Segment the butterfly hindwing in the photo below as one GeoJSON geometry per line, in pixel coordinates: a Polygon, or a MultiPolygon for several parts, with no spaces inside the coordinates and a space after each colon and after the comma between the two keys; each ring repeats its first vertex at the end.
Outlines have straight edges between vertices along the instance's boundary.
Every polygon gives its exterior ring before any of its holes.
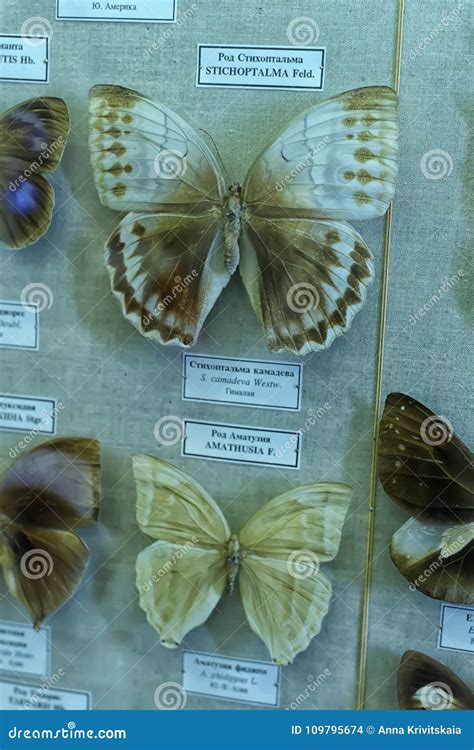
{"type": "Polygon", "coordinates": [[[98,441],[82,438],[59,438],[37,446],[17,459],[0,482],[0,514],[2,518],[0,540],[0,558],[7,586],[11,594],[27,607],[35,627],[39,627],[44,618],[51,614],[71,596],[79,585],[89,557],[88,548],[75,532],[75,529],[93,524],[97,519],[100,502],[100,458],[98,441]]]}
{"type": "Polygon", "coordinates": [[[114,293],[121,303],[123,314],[144,336],[163,344],[177,344],[188,347],[195,343],[207,316],[230,277],[225,267],[222,249],[222,223],[210,214],[187,216],[180,214],[137,214],[129,213],[106,243],[106,263],[114,293]]]}
{"type": "Polygon", "coordinates": [[[451,670],[436,660],[423,653],[416,651],[406,651],[402,657],[398,672],[398,696],[400,709],[405,710],[474,710],[474,694],[466,684],[451,670]]]}
{"type": "Polygon", "coordinates": [[[393,561],[403,575],[410,583],[412,589],[420,591],[433,598],[454,603],[469,605],[474,603],[474,522],[454,525],[444,522],[429,523],[411,517],[392,537],[390,552],[393,561]]]}
{"type": "Polygon", "coordinates": [[[171,648],[177,647],[182,641],[190,630],[204,623],[208,618],[225,592],[227,584],[227,573],[225,547],[205,548],[192,541],[194,536],[191,532],[191,540],[181,543],[173,543],[165,541],[158,541],[144,549],[137,557],[137,587],[140,599],[140,605],[146,614],[149,623],[159,634],[162,645],[171,648]]]}
{"type": "Polygon", "coordinates": [[[49,227],[54,206],[54,192],[45,175],[57,168],[63,154],[69,130],[69,116],[67,106],[61,98],[45,97],[27,101],[8,110],[0,119],[0,243],[12,249],[20,249],[37,241],[49,227]]]}
{"type": "Polygon", "coordinates": [[[249,219],[244,226],[241,247],[240,272],[252,305],[263,327],[268,347],[273,351],[287,350],[300,355],[326,348],[339,336],[348,330],[355,315],[365,304],[367,289],[373,278],[374,271],[372,255],[360,235],[348,224],[341,221],[282,218],[269,219],[255,216],[249,219]]]}
{"type": "Polygon", "coordinates": [[[319,633],[322,621],[328,610],[331,594],[331,584],[319,568],[320,562],[331,560],[337,554],[343,525],[352,495],[351,488],[343,484],[326,483],[298,487],[270,501],[252,517],[242,530],[240,537],[242,559],[239,583],[244,608],[250,625],[266,645],[274,662],[282,665],[290,663],[299,652],[305,650],[313,637],[319,633]]]}
{"type": "Polygon", "coordinates": [[[167,463],[153,457],[139,454],[133,458],[133,469],[137,487],[137,520],[142,531],[158,541],[143,550],[137,558],[137,586],[140,598],[140,605],[147,615],[148,620],[160,635],[162,644],[170,648],[176,647],[190,630],[208,619],[227,586],[227,549],[230,533],[227,523],[216,503],[202,487],[183,472],[167,463]]]}

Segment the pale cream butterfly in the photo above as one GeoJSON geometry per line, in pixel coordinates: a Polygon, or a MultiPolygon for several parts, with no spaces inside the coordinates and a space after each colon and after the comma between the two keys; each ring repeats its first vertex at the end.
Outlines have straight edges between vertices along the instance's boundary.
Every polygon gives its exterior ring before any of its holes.
{"type": "Polygon", "coordinates": [[[297,487],[269,501],[245,525],[238,536],[232,533],[222,512],[214,500],[197,482],[175,467],[155,457],[139,454],[133,457],[133,468],[137,489],[137,518],[140,530],[157,541],[143,550],[137,558],[137,584],[141,606],[165,647],[176,648],[191,630],[207,620],[226,591],[232,592],[237,578],[244,608],[251,629],[261,637],[276,665],[289,664],[298,653],[306,649],[312,638],[320,632],[322,621],[328,610],[331,594],[331,583],[320,570],[319,563],[331,560],[337,555],[344,522],[353,492],[349,486],[337,483],[322,483],[297,487]]]}
{"type": "Polygon", "coordinates": [[[254,162],[242,187],[236,183],[227,189],[223,169],[203,139],[175,113],[134,91],[113,85],[98,85],[90,91],[90,148],[95,180],[102,204],[118,211],[130,211],[106,243],[106,262],[114,294],[119,298],[124,314],[142,334],[160,343],[190,347],[196,342],[207,316],[238,266],[252,305],[263,326],[268,347],[273,351],[289,350],[299,355],[326,348],[347,329],[365,301],[367,288],[374,276],[373,256],[361,237],[347,222],[383,216],[393,198],[397,171],[397,95],[388,87],[368,87],[346,92],[323,102],[298,117],[254,162]]]}

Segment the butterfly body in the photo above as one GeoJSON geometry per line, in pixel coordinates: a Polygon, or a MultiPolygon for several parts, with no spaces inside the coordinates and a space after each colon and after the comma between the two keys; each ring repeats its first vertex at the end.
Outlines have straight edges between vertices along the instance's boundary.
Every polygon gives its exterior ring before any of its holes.
{"type": "Polygon", "coordinates": [[[264,330],[267,345],[273,352],[288,350],[298,355],[325,349],[350,328],[353,318],[365,303],[367,290],[374,276],[373,256],[360,235],[346,221],[377,218],[385,213],[393,197],[397,172],[397,95],[384,86],[367,87],[335,96],[301,115],[256,159],[242,186],[233,184],[229,190],[219,160],[197,132],[174,112],[134,91],[113,85],[94,86],[90,95],[90,151],[96,185],[102,205],[128,214],[106,244],[106,262],[113,292],[121,303],[123,315],[145,336],[164,345],[194,346],[208,315],[237,267],[252,306],[264,330]],[[174,280],[192,277],[192,283],[174,293],[174,280]]]}
{"type": "Polygon", "coordinates": [[[241,549],[239,540],[236,535],[232,535],[229,542],[227,552],[227,573],[228,577],[227,590],[229,594],[233,593],[238,576],[241,563],[241,549]]]}
{"type": "Polygon", "coordinates": [[[224,234],[225,264],[227,272],[231,275],[235,272],[238,266],[240,258],[240,251],[239,244],[242,228],[242,222],[243,208],[241,196],[242,192],[242,188],[239,184],[235,184],[229,187],[229,192],[224,201],[224,234]]]}

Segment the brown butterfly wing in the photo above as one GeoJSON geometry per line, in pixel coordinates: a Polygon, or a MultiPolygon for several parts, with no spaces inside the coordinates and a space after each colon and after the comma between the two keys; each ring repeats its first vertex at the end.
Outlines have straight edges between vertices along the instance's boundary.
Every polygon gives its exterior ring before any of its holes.
{"type": "Polygon", "coordinates": [[[425,516],[435,520],[466,522],[474,520],[474,458],[472,453],[454,433],[448,420],[435,414],[425,406],[409,396],[392,392],[387,398],[380,426],[378,460],[379,475],[385,490],[390,497],[413,516],[425,516]]]}
{"type": "Polygon", "coordinates": [[[3,527],[0,551],[5,580],[10,593],[28,609],[34,626],[38,629],[43,620],[59,608],[77,589],[85,569],[89,555],[87,545],[73,532],[51,529],[18,526],[14,524],[9,524],[3,527]]]}
{"type": "Polygon", "coordinates": [[[441,522],[427,524],[421,520],[411,518],[393,535],[390,550],[391,558],[402,574],[410,582],[412,590],[418,590],[435,599],[466,605],[474,604],[474,523],[453,525],[441,522]]]}
{"type": "Polygon", "coordinates": [[[20,249],[35,242],[45,233],[50,224],[54,205],[54,191],[43,175],[56,169],[63,155],[69,128],[69,116],[67,107],[62,99],[47,97],[27,101],[8,110],[0,119],[0,243],[12,249],[20,249]]]}
{"type": "Polygon", "coordinates": [[[88,548],[75,532],[75,528],[91,525],[96,521],[100,502],[100,468],[99,445],[97,441],[80,438],[59,438],[36,447],[15,461],[4,477],[0,486],[0,559],[8,589],[29,611],[34,624],[37,628],[44,618],[53,612],[73,594],[79,584],[88,560],[88,548]]]}
{"type": "Polygon", "coordinates": [[[406,651],[402,657],[398,673],[398,696],[400,708],[404,710],[434,710],[438,709],[465,710],[472,710],[474,706],[474,695],[467,685],[452,671],[439,662],[420,652],[414,651],[406,651]]]}
{"type": "Polygon", "coordinates": [[[4,476],[0,485],[0,512],[7,516],[9,520],[17,525],[59,529],[88,526],[96,522],[100,505],[100,447],[98,441],[82,438],[60,438],[40,444],[16,460],[4,476]]]}

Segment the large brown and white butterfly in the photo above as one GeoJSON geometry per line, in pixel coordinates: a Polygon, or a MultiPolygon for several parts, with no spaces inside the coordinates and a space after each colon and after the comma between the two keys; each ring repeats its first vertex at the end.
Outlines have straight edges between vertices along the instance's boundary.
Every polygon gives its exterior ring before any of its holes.
{"type": "Polygon", "coordinates": [[[100,464],[99,445],[97,441],[81,438],[59,438],[39,445],[21,456],[14,462],[0,481],[0,563],[3,567],[5,582],[9,592],[28,609],[34,626],[38,628],[43,620],[57,609],[72,595],[79,584],[85,569],[89,555],[87,546],[76,533],[75,529],[89,526],[97,521],[100,504],[100,464]]]}
{"type": "Polygon", "coordinates": [[[218,160],[201,137],[175,113],[134,91],[111,85],[98,85],[90,91],[90,148],[95,180],[102,204],[118,211],[130,211],[106,243],[106,262],[113,291],[120,301],[124,314],[142,334],[162,344],[194,345],[208,314],[238,266],[253,307],[263,326],[267,344],[272,351],[287,349],[299,355],[326,348],[349,328],[354,317],[365,301],[367,288],[374,275],[373,258],[362,237],[346,222],[383,216],[393,198],[397,171],[397,95],[388,87],[366,87],[335,96],[299,116],[254,162],[242,187],[236,183],[228,188],[218,160]]]}
{"type": "Polygon", "coordinates": [[[319,563],[332,560],[338,552],[343,526],[352,495],[351,486],[335,483],[322,483],[297,487],[271,500],[256,512],[237,535],[232,534],[222,511],[205,489],[179,469],[157,458],[139,454],[133,458],[133,469],[137,487],[137,519],[141,530],[156,541],[140,553],[137,559],[137,583],[141,606],[166,648],[177,648],[189,631],[207,620],[226,591],[231,593],[238,577],[241,598],[250,628],[263,640],[274,662],[282,665],[290,663],[297,654],[307,648],[312,638],[319,633],[331,599],[331,583],[319,568],[319,563]]]}
{"type": "Polygon", "coordinates": [[[69,130],[69,114],[65,102],[60,98],[46,97],[32,99],[15,106],[0,117],[0,244],[12,249],[21,249],[36,242],[47,230],[51,222],[54,205],[54,191],[46,177],[47,173],[54,171],[61,161],[69,130]]]}
{"type": "Polygon", "coordinates": [[[454,433],[451,423],[411,397],[400,393],[391,393],[387,398],[379,432],[379,475],[386,493],[412,516],[393,536],[390,550],[393,561],[413,587],[434,598],[462,604],[474,604],[474,455],[454,433]]]}
{"type": "Polygon", "coordinates": [[[400,664],[398,674],[398,696],[400,708],[406,710],[474,710],[474,694],[466,684],[451,670],[436,660],[421,652],[415,651],[407,651],[403,654],[400,664]]]}

